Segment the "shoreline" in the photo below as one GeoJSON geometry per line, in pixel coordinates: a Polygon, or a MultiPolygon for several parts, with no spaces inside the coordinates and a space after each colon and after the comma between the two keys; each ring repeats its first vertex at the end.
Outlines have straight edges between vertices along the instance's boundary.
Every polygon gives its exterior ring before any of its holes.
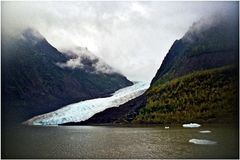
{"type": "MultiPolygon", "coordinates": [[[[137,124],[131,123],[127,124],[105,123],[101,123],[97,124],[60,124],[56,126],[99,126],[116,127],[166,127],[166,126],[171,128],[172,127],[182,127],[183,124],[190,124],[188,123],[180,123],[164,124],[137,124]]],[[[224,123],[220,122],[216,123],[218,122],[213,122],[209,123],[197,123],[201,125],[199,128],[201,127],[214,125],[215,126],[219,126],[226,125],[239,127],[239,123],[233,122],[226,122],[224,123]]],[[[189,122],[192,123],[194,122],[189,122]]]]}

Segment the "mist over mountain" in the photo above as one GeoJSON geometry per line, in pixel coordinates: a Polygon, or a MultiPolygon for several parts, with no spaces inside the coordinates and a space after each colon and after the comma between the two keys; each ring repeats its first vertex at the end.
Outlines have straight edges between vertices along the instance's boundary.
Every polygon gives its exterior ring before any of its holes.
{"type": "Polygon", "coordinates": [[[118,2],[114,1],[92,2],[85,1],[73,2],[50,2],[46,3],[38,2],[18,2],[16,3],[3,1],[2,6],[2,33],[6,33],[9,36],[14,36],[27,27],[35,28],[56,48],[60,51],[64,49],[74,48],[76,46],[86,47],[97,56],[101,58],[111,66],[117,69],[131,80],[136,81],[150,81],[155,74],[169,49],[174,41],[182,37],[192,23],[197,21],[202,17],[208,16],[216,13],[228,13],[235,9],[239,2],[234,2],[214,1],[210,2],[204,1],[193,2],[187,1],[178,2],[150,1],[130,1],[118,2]]]}
{"type": "Polygon", "coordinates": [[[188,32],[184,35],[182,39],[176,40],[170,49],[163,62],[152,81],[152,84],[157,81],[165,81],[194,71],[207,69],[219,67],[226,65],[233,64],[238,65],[238,37],[239,33],[238,26],[238,16],[236,9],[234,13],[230,14],[225,14],[215,15],[207,19],[203,19],[193,24],[190,28],[188,32]]]}
{"type": "Polygon", "coordinates": [[[69,58],[66,62],[62,63],[61,62],[57,63],[58,66],[62,68],[70,68],[74,69],[77,68],[85,70],[87,72],[96,73],[104,73],[108,74],[115,73],[119,73],[119,74],[121,73],[104,62],[105,61],[97,57],[86,48],[81,47],[77,47],[75,48],[70,50],[66,50],[61,53],[65,54],[69,58]]]}
{"type": "Polygon", "coordinates": [[[2,102],[3,120],[17,120],[22,121],[35,115],[44,113],[55,110],[67,104],[87,99],[106,96],[121,88],[122,88],[133,84],[128,79],[121,74],[117,72],[108,65],[92,54],[87,49],[79,48],[81,55],[72,51],[71,55],[60,52],[50,44],[48,42],[40,33],[33,29],[26,29],[19,37],[2,39],[2,102]]]}

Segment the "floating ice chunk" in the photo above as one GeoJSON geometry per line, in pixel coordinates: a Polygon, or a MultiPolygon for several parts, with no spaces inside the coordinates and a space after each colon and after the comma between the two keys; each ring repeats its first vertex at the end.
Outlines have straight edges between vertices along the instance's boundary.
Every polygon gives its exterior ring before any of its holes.
{"type": "Polygon", "coordinates": [[[212,132],[208,130],[205,130],[201,131],[198,132],[202,133],[210,133],[212,132]]]}
{"type": "Polygon", "coordinates": [[[112,96],[103,98],[99,98],[88,100],[83,101],[65,106],[55,111],[40,115],[34,117],[25,122],[24,123],[24,124],[33,125],[56,125],[65,123],[70,122],[78,122],[86,120],[93,116],[95,114],[104,110],[108,108],[115,107],[117,107],[127,102],[132,99],[137,97],[143,94],[150,84],[142,82],[138,82],[131,86],[123,88],[115,92],[112,96]]]}
{"type": "Polygon", "coordinates": [[[191,123],[187,124],[183,124],[182,126],[186,128],[196,128],[202,126],[200,124],[194,123],[191,123]]]}
{"type": "Polygon", "coordinates": [[[165,129],[169,129],[169,126],[165,126],[165,129]]]}
{"type": "Polygon", "coordinates": [[[217,142],[209,140],[201,139],[190,139],[189,142],[191,143],[203,145],[212,145],[217,144],[217,142]]]}

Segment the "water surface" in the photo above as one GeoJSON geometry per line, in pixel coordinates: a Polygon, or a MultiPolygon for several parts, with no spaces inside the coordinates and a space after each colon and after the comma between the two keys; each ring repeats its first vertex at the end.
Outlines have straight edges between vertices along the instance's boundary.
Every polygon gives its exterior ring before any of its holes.
{"type": "Polygon", "coordinates": [[[124,127],[102,126],[57,126],[53,127],[33,126],[23,126],[13,129],[4,129],[2,136],[2,158],[238,158],[238,129],[233,126],[223,125],[204,125],[198,128],[184,128],[180,125],[167,129],[164,129],[164,126],[136,127],[124,127]],[[213,145],[201,145],[189,143],[189,139],[204,139],[218,142],[213,145]],[[205,134],[198,132],[202,130],[210,130],[212,133],[205,134]]]}

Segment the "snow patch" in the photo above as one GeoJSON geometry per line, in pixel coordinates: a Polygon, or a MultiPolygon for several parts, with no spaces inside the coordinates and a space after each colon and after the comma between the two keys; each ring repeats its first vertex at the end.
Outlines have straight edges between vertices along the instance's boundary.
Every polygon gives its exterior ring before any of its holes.
{"type": "Polygon", "coordinates": [[[182,126],[186,128],[197,128],[201,126],[200,124],[194,123],[191,123],[187,124],[183,124],[182,126]]]}
{"type": "Polygon", "coordinates": [[[217,144],[217,142],[209,140],[201,139],[190,139],[189,142],[191,143],[203,145],[212,145],[217,144]]]}
{"type": "Polygon", "coordinates": [[[132,99],[136,98],[144,93],[147,88],[148,90],[150,83],[138,82],[131,86],[127,87],[126,87],[115,92],[112,96],[104,98],[99,98],[88,100],[83,101],[76,103],[68,105],[53,112],[50,112],[42,115],[36,116],[32,118],[25,122],[24,123],[24,124],[33,125],[56,125],[65,123],[70,122],[77,122],[84,121],[90,118],[95,114],[104,110],[108,108],[115,107],[117,107],[127,102],[132,99]]]}

